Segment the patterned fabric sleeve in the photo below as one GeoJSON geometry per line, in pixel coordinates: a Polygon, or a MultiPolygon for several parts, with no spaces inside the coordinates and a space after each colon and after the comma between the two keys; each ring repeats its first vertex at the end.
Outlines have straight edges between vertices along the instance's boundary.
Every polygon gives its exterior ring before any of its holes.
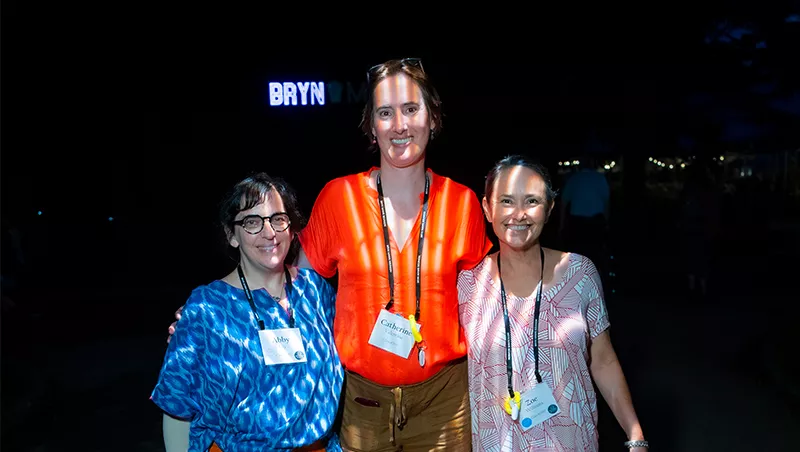
{"type": "Polygon", "coordinates": [[[211,407],[207,406],[209,401],[214,401],[214,405],[225,403],[221,393],[214,388],[221,388],[223,382],[207,372],[203,362],[203,356],[214,351],[208,349],[215,343],[219,345],[219,339],[213,330],[212,320],[214,309],[206,302],[203,289],[195,289],[185,305],[181,314],[180,327],[176,329],[168,346],[156,387],[153,391],[151,398],[161,409],[172,416],[187,419],[192,418],[199,413],[208,411],[211,407]]]}
{"type": "Polygon", "coordinates": [[[455,239],[464,241],[465,245],[465,250],[458,262],[458,270],[470,270],[480,263],[492,247],[492,243],[486,233],[486,228],[482,209],[475,193],[471,190],[467,189],[464,194],[468,198],[464,204],[464,209],[460,231],[455,239]]]}
{"type": "Polygon", "coordinates": [[[594,263],[588,258],[583,255],[583,263],[582,267],[585,275],[586,285],[587,290],[583,291],[584,301],[586,305],[586,317],[591,338],[595,338],[610,326],[609,318],[604,299],[604,293],[600,275],[594,263]]]}
{"type": "MultiPolygon", "coordinates": [[[[308,279],[315,285],[317,298],[319,304],[317,308],[330,329],[332,332],[334,323],[336,295],[335,289],[322,277],[312,270],[308,269],[308,279]]],[[[335,428],[328,432],[325,452],[343,452],[338,435],[335,428]]],[[[341,383],[343,379],[343,372],[341,368],[332,367],[328,372],[340,374],[338,381],[339,385],[335,389],[341,393],[341,383]]],[[[335,350],[330,351],[335,353],[335,350]]]]}
{"type": "Polygon", "coordinates": [[[473,292],[475,288],[475,278],[472,270],[464,270],[459,272],[457,280],[458,302],[459,300],[460,312],[464,307],[464,305],[468,303],[473,296],[473,292]]]}

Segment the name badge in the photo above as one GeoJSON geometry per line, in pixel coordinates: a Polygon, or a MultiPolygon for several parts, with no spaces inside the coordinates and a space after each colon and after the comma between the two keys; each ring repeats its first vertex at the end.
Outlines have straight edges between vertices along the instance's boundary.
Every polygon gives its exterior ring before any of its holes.
{"type": "Polygon", "coordinates": [[[303,343],[299,328],[283,328],[285,329],[265,330],[259,330],[259,337],[266,366],[284,364],[303,363],[307,361],[303,343]]]}
{"type": "MultiPolygon", "coordinates": [[[[368,342],[369,344],[389,352],[406,359],[408,358],[415,343],[409,320],[401,316],[382,309],[375,324],[368,342]]],[[[421,323],[416,326],[421,329],[421,323]]]]}
{"type": "Polygon", "coordinates": [[[522,395],[521,402],[520,424],[525,431],[555,416],[560,413],[560,409],[547,383],[544,381],[522,395]]]}

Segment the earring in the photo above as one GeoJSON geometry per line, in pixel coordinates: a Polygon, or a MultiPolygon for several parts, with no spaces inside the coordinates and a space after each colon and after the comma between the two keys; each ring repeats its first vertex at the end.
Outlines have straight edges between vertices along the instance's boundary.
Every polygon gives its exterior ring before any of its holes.
{"type": "Polygon", "coordinates": [[[430,138],[432,141],[435,137],[436,132],[435,131],[432,127],[431,129],[430,134],[430,138]]]}

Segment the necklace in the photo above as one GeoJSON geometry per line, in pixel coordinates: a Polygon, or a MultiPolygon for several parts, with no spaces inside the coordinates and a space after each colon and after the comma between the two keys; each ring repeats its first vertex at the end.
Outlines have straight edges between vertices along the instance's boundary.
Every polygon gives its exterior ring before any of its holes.
{"type": "Polygon", "coordinates": [[[285,284],[285,275],[284,277],[284,282],[282,283],[281,290],[278,296],[272,295],[269,290],[265,287],[264,288],[264,289],[267,293],[274,301],[279,302],[281,300],[283,292],[283,287],[285,284]]]}
{"type": "MultiPolygon", "coordinates": [[[[279,292],[277,296],[271,294],[269,291],[265,286],[264,289],[270,297],[271,298],[276,301],[281,301],[281,295],[283,295],[283,285],[281,285],[281,289],[280,294],[279,292]]],[[[284,276],[284,280],[286,279],[284,276]]]]}

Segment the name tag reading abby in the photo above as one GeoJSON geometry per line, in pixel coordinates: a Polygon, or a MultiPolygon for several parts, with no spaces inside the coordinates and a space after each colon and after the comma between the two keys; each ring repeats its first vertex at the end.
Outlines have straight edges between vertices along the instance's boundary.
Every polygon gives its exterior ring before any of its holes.
{"type": "Polygon", "coordinates": [[[521,403],[520,424],[525,431],[535,426],[560,413],[560,408],[553,396],[552,392],[546,382],[543,382],[538,384],[532,389],[523,394],[521,398],[521,403]]]}
{"type": "MultiPolygon", "coordinates": [[[[382,309],[380,313],[373,329],[368,343],[372,345],[406,359],[408,358],[415,343],[410,323],[408,319],[401,316],[382,309]]],[[[417,324],[418,328],[421,328],[422,324],[417,324]]]]}
{"type": "Polygon", "coordinates": [[[285,329],[265,330],[259,330],[259,337],[266,366],[282,364],[305,363],[307,360],[299,328],[283,328],[285,329]]]}

